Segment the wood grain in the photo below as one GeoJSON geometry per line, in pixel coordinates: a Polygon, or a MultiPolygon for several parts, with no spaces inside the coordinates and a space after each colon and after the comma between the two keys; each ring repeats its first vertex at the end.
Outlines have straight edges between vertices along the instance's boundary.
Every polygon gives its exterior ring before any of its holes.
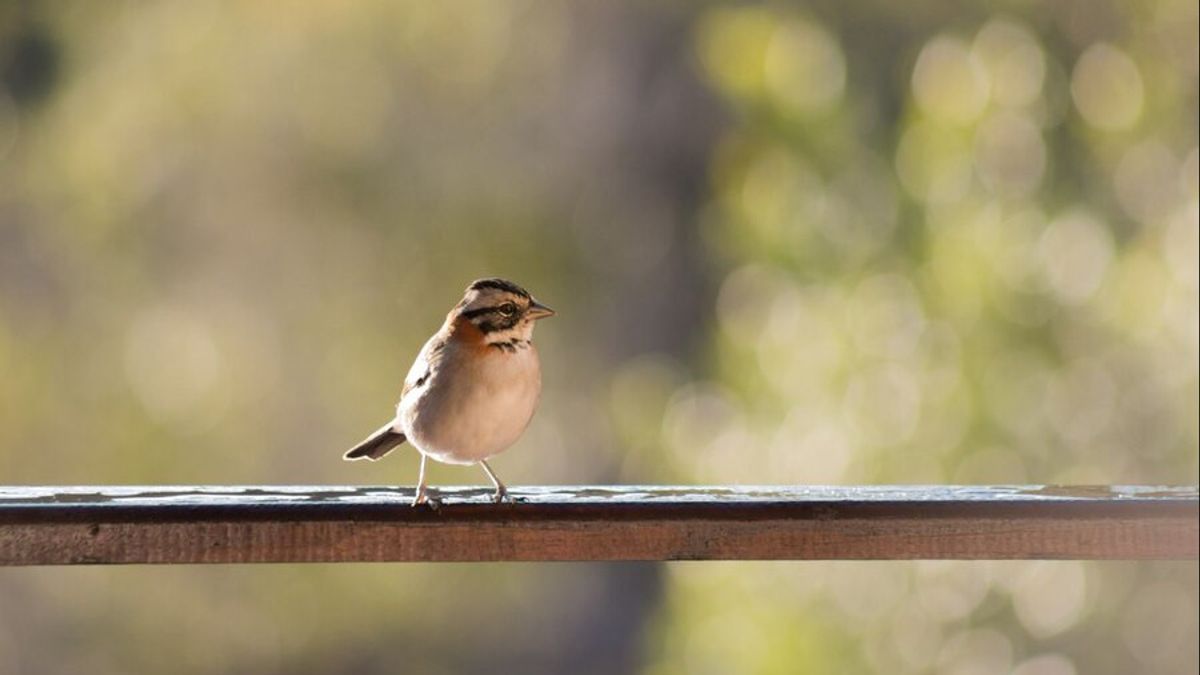
{"type": "Polygon", "coordinates": [[[383,487],[293,486],[209,486],[191,487],[85,486],[77,487],[0,487],[0,565],[420,561],[1003,559],[1198,559],[1198,495],[1196,487],[1112,486],[1007,486],[725,487],[611,486],[517,488],[518,504],[490,504],[487,490],[467,488],[440,489],[444,504],[439,510],[409,507],[412,489],[383,487]]]}

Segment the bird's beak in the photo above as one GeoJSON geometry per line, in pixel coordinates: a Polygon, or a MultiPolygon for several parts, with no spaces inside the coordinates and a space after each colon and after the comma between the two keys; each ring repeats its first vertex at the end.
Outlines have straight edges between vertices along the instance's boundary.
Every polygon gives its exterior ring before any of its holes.
{"type": "Polygon", "coordinates": [[[533,299],[526,313],[526,316],[535,320],[552,316],[556,314],[554,310],[533,299]]]}

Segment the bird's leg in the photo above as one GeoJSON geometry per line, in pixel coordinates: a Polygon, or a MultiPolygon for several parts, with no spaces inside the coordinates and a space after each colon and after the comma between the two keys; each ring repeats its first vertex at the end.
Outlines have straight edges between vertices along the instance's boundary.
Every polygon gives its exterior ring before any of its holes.
{"type": "Polygon", "coordinates": [[[428,487],[426,483],[426,470],[427,456],[422,453],[419,474],[418,484],[412,506],[415,507],[422,504],[428,504],[432,510],[437,510],[441,504],[439,500],[428,487]]]}
{"type": "Polygon", "coordinates": [[[498,504],[507,499],[509,502],[515,502],[515,499],[508,495],[507,488],[499,479],[485,460],[480,460],[480,464],[495,486],[496,490],[493,496],[493,502],[498,504]]]}

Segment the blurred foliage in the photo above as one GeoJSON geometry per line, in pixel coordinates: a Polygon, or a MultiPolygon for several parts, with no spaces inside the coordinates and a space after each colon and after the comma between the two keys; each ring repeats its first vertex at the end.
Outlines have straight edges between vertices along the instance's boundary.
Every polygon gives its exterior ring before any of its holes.
{"type": "MultiPolygon", "coordinates": [[[[519,280],[561,313],[538,332],[547,383],[542,408],[525,438],[495,464],[509,484],[672,481],[712,483],[1198,483],[1197,10],[1194,2],[943,3],[675,4],[594,7],[513,1],[440,4],[370,1],[280,7],[266,3],[7,3],[0,7],[0,481],[7,483],[413,483],[414,452],[368,467],[340,463],[338,454],[386,417],[411,358],[470,279],[495,273],[519,280]]],[[[1063,562],[413,566],[20,570],[0,573],[0,672],[582,672],[1179,673],[1197,671],[1197,565],[1063,562]]],[[[435,466],[434,483],[484,482],[481,472],[435,466]]]]}
{"type": "MultiPolygon", "coordinates": [[[[712,191],[700,226],[721,276],[707,377],[659,390],[661,438],[679,476],[704,482],[963,483],[1196,483],[1197,477],[1197,170],[1196,7],[1194,3],[1119,3],[1096,9],[968,6],[955,18],[927,2],[906,18],[839,7],[713,6],[696,20],[694,49],[708,79],[737,115],[712,161],[712,191]]],[[[664,637],[652,672],[796,672],[796,663],[809,672],[1070,674],[1197,671],[1195,564],[977,563],[672,566],[664,637]]],[[[662,377],[654,366],[627,374],[617,399],[662,377]]]]}

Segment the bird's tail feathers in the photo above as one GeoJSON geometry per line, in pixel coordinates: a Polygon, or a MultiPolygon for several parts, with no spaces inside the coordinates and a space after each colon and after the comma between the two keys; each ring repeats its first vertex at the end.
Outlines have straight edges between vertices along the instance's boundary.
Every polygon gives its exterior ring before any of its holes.
{"type": "Polygon", "coordinates": [[[405,442],[406,436],[402,433],[395,431],[391,422],[389,422],[344,454],[343,459],[350,461],[361,459],[367,459],[373,461],[380,459],[397,446],[405,442]]]}

